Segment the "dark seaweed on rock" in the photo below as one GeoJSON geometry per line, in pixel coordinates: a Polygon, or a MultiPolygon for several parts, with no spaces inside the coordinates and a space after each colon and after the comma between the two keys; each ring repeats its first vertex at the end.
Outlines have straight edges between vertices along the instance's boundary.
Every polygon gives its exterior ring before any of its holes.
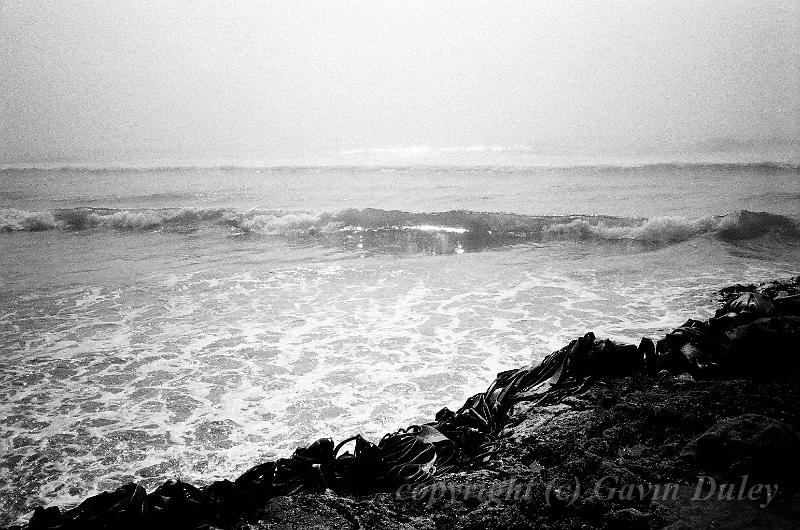
{"type": "MultiPolygon", "coordinates": [[[[306,493],[336,492],[361,494],[390,491],[402,485],[425,484],[444,473],[483,464],[492,458],[500,431],[508,425],[508,413],[516,403],[531,406],[553,405],[592,388],[595,381],[618,379],[645,371],[663,380],[674,374],[691,380],[736,378],[769,381],[796,379],[800,373],[800,359],[795,350],[800,337],[800,276],[790,281],[722,289],[723,307],[708,321],[690,320],[655,344],[645,337],[638,347],[598,339],[590,332],[566,345],[535,366],[502,372],[485,392],[472,396],[456,412],[443,408],[431,423],[412,426],[386,435],[375,445],[358,434],[335,445],[332,439],[320,439],[309,446],[297,449],[291,457],[256,465],[234,481],[220,480],[201,489],[180,481],[168,481],[149,494],[139,485],[131,483],[87,499],[76,507],[62,512],[58,507],[37,507],[25,529],[80,529],[191,528],[226,527],[256,514],[271,498],[306,493]],[[352,442],[352,450],[342,451],[352,442]]],[[[783,463],[800,443],[794,431],[786,424],[750,415],[723,421],[694,441],[696,458],[712,467],[750,470],[749,455],[763,470],[786,471],[783,463]],[[765,445],[790,448],[787,452],[763,451],[765,445]],[[734,448],[724,440],[742,439],[734,448]],[[792,441],[788,444],[773,443],[778,438],[792,441]],[[754,438],[751,432],[765,433],[754,438]]],[[[653,415],[653,421],[669,421],[670,415],[663,411],[653,415]]],[[[637,514],[620,511],[625,517],[637,514]]],[[[619,428],[619,436],[628,436],[619,428]]]]}
{"type": "Polygon", "coordinates": [[[740,377],[763,380],[785,380],[794,376],[800,367],[800,357],[794,354],[800,335],[800,276],[787,283],[771,283],[760,286],[736,286],[720,291],[725,303],[709,321],[689,320],[657,343],[655,360],[647,366],[652,374],[664,370],[672,374],[687,372],[698,378],[740,377]],[[759,363],[752,363],[753,354],[758,355],[759,363]]]}

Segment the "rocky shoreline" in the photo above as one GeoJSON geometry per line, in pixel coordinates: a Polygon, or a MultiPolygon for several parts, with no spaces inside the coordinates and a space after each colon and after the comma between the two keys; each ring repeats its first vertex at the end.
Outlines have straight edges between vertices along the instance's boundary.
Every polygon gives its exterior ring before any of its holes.
{"type": "Polygon", "coordinates": [[[708,321],[690,320],[656,343],[644,338],[638,346],[597,339],[590,332],[549,356],[537,366],[502,372],[485,393],[475,394],[459,411],[441,410],[431,423],[388,434],[377,445],[357,436],[337,444],[324,438],[284,459],[259,464],[234,481],[220,481],[201,489],[173,480],[149,493],[134,483],[95,497],[70,510],[37,508],[26,529],[131,528],[445,528],[695,528],[699,526],[794,528],[800,520],[799,437],[800,411],[800,276],[792,280],[722,289],[722,308],[708,321]]]}

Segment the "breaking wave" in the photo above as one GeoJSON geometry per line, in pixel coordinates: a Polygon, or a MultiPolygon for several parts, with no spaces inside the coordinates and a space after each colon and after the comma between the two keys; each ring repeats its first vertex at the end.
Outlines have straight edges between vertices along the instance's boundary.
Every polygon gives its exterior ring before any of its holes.
{"type": "Polygon", "coordinates": [[[0,209],[0,231],[88,230],[143,231],[166,231],[185,232],[218,227],[240,234],[258,234],[337,239],[344,242],[353,241],[359,248],[416,244],[427,249],[426,241],[434,241],[443,250],[468,250],[526,242],[571,241],[635,241],[645,243],[676,243],[709,233],[725,241],[756,238],[768,234],[791,238],[800,238],[800,225],[793,219],[775,214],[742,210],[726,215],[699,218],[669,217],[639,218],[583,215],[545,216],[467,211],[420,213],[378,209],[350,209],[333,212],[313,212],[251,209],[246,211],[224,208],[142,209],[74,208],[42,211],[0,209]]]}

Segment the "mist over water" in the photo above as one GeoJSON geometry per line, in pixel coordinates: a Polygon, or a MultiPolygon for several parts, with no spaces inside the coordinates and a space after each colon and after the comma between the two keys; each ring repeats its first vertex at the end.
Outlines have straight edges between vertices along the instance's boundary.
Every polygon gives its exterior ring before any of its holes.
{"type": "Polygon", "coordinates": [[[379,435],[432,418],[442,406],[456,407],[505,369],[531,364],[586,331],[628,342],[661,335],[690,317],[710,316],[720,286],[800,275],[800,3],[785,0],[634,3],[523,2],[482,4],[475,2],[216,2],[181,1],[149,5],[139,2],[0,2],[0,418],[0,526],[27,518],[35,505],[69,505],[130,480],[151,487],[175,476],[199,484],[237,475],[259,461],[284,456],[322,436],[379,435]]]}
{"type": "Polygon", "coordinates": [[[0,86],[0,163],[115,163],[160,160],[168,167],[183,159],[224,165],[243,160],[282,160],[285,165],[404,164],[412,157],[426,164],[510,164],[545,165],[575,161],[595,164],[608,157],[683,160],[695,155],[756,155],[755,160],[777,160],[776,151],[798,153],[800,98],[800,7],[789,0],[756,3],[725,0],[698,2],[672,1],[646,6],[610,0],[590,7],[575,1],[474,4],[408,1],[402,4],[273,2],[241,1],[231,5],[199,1],[152,6],[131,2],[92,4],[5,2],[0,13],[0,50],[4,50],[0,86]]]}
{"type": "Polygon", "coordinates": [[[0,173],[0,264],[3,274],[0,301],[0,413],[7,419],[1,427],[0,510],[12,519],[27,514],[35,504],[68,504],[129,479],[151,486],[175,475],[198,483],[234,476],[260,460],[283,456],[323,435],[339,439],[360,431],[369,437],[431,419],[441,406],[456,407],[505,369],[530,364],[586,331],[635,343],[642,335],[657,337],[688,318],[712,314],[715,290],[727,284],[796,275],[800,261],[798,226],[799,169],[791,165],[687,165],[520,168],[475,167],[339,168],[199,168],[6,170],[0,173]]]}

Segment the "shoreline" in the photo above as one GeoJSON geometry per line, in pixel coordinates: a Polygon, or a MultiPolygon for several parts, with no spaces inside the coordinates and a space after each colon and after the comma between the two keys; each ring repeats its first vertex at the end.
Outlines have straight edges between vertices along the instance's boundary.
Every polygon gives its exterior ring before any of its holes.
{"type": "Polygon", "coordinates": [[[796,425],[800,424],[799,364],[783,346],[800,339],[800,276],[788,281],[721,289],[723,308],[709,321],[689,321],[656,344],[646,338],[637,346],[599,340],[589,333],[547,357],[537,366],[501,372],[486,392],[473,395],[458,412],[442,409],[431,423],[388,434],[377,445],[357,436],[336,445],[324,438],[284,459],[259,464],[234,481],[218,481],[202,489],[171,480],[149,494],[135,483],[89,499],[74,509],[38,508],[25,528],[296,528],[448,528],[497,527],[540,528],[603,527],[654,528],[672,524],[691,526],[717,520],[749,526],[761,517],[772,520],[769,526],[790,525],[799,514],[797,471],[786,462],[800,446],[796,425]]]}

